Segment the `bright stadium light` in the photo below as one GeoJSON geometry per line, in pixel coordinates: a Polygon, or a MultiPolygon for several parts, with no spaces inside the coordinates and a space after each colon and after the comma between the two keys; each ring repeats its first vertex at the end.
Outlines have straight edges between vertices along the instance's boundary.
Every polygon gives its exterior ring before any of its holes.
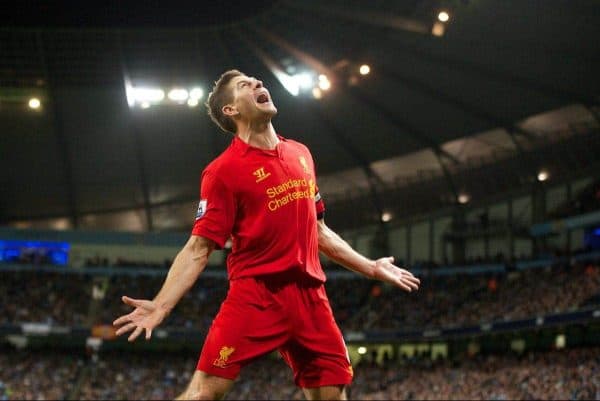
{"type": "Polygon", "coordinates": [[[147,109],[151,106],[150,103],[151,102],[144,101],[142,103],[141,101],[140,107],[143,109],[147,109]]]}
{"type": "Polygon", "coordinates": [[[391,221],[393,216],[392,215],[390,212],[383,212],[381,216],[381,221],[383,222],[387,222],[391,221]]]}
{"type": "Polygon", "coordinates": [[[200,99],[203,97],[204,93],[203,89],[201,88],[196,87],[192,89],[191,89],[189,93],[189,97],[192,99],[200,99]]]}
{"type": "Polygon", "coordinates": [[[187,90],[185,89],[179,88],[175,88],[170,91],[169,90],[168,97],[169,99],[176,102],[181,103],[185,102],[188,98],[189,95],[187,90]]]}
{"type": "Polygon", "coordinates": [[[318,86],[321,90],[326,91],[330,89],[331,87],[331,83],[328,77],[324,74],[320,74],[318,77],[318,86]]]}
{"type": "Polygon", "coordinates": [[[316,87],[312,90],[313,97],[316,99],[321,99],[322,97],[322,92],[320,88],[316,87]]]}
{"type": "Polygon", "coordinates": [[[549,178],[549,174],[548,171],[544,170],[540,170],[537,176],[537,180],[540,182],[544,182],[545,181],[549,178]]]}
{"type": "Polygon", "coordinates": [[[299,87],[306,90],[306,89],[310,89],[314,86],[313,78],[310,73],[302,72],[304,73],[300,73],[293,76],[299,87]]]}
{"type": "Polygon", "coordinates": [[[444,11],[440,11],[438,15],[438,20],[442,22],[446,22],[448,21],[450,17],[448,12],[444,11]]]}
{"type": "Polygon", "coordinates": [[[327,79],[323,80],[320,80],[318,84],[318,87],[322,90],[326,91],[330,89],[331,87],[331,82],[327,79]]]}
{"type": "Polygon", "coordinates": [[[370,73],[370,66],[365,64],[362,64],[359,69],[359,73],[362,75],[366,75],[370,73]]]}
{"type": "Polygon", "coordinates": [[[465,193],[462,193],[458,195],[458,202],[461,204],[465,204],[469,202],[470,201],[470,197],[469,195],[465,193]]]}
{"type": "Polygon", "coordinates": [[[361,347],[358,347],[357,352],[361,355],[363,355],[367,353],[367,348],[363,346],[359,346],[361,347]]]}
{"type": "Polygon", "coordinates": [[[196,98],[190,97],[187,102],[187,105],[190,107],[196,107],[199,103],[198,99],[196,98]]]}
{"type": "Polygon", "coordinates": [[[126,89],[126,93],[128,104],[132,107],[137,103],[141,104],[146,103],[157,103],[163,100],[165,95],[164,91],[160,88],[140,87],[132,87],[128,86],[126,89]]]}
{"type": "Polygon", "coordinates": [[[34,97],[29,100],[28,105],[30,108],[35,110],[40,108],[41,104],[41,101],[37,98],[34,97]]]}
{"type": "Polygon", "coordinates": [[[287,91],[294,96],[298,96],[300,89],[297,81],[294,76],[289,75],[284,72],[274,68],[273,72],[276,77],[287,91]]]}

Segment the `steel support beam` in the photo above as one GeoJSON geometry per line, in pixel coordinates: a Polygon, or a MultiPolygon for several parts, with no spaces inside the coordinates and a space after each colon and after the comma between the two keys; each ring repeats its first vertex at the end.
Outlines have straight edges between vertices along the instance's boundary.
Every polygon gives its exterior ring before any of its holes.
{"type": "Polygon", "coordinates": [[[413,77],[409,77],[381,65],[376,65],[376,70],[386,76],[401,83],[405,86],[421,93],[425,94],[434,99],[450,105],[458,109],[483,120],[493,125],[505,128],[510,133],[518,134],[530,140],[535,139],[535,134],[519,127],[512,122],[507,121],[496,115],[479,107],[469,103],[455,96],[450,95],[439,90],[432,86],[413,77]]]}
{"type": "MultiPolygon", "coordinates": [[[[136,161],[138,165],[138,170],[143,199],[143,203],[148,231],[152,231],[154,226],[150,200],[149,187],[147,179],[147,175],[145,165],[145,157],[141,135],[135,124],[134,118],[130,109],[129,118],[129,127],[134,139],[134,144],[136,156],[136,161]]],[[[120,64],[124,83],[123,87],[125,98],[127,97],[126,94],[127,88],[131,83],[128,69],[124,57],[122,46],[121,32],[117,29],[116,34],[116,41],[120,64]]]]}
{"type": "Polygon", "coordinates": [[[366,10],[355,11],[345,8],[327,5],[308,4],[304,2],[286,1],[283,3],[290,8],[303,10],[331,16],[355,22],[359,22],[365,24],[422,34],[431,34],[432,24],[427,22],[411,18],[374,11],[366,10]]]}
{"type": "Polygon", "coordinates": [[[47,85],[48,99],[48,107],[54,133],[56,139],[59,156],[62,163],[63,173],[66,186],[68,210],[68,214],[73,228],[78,228],[79,224],[79,218],[77,208],[77,199],[75,181],[74,181],[70,147],[65,131],[63,115],[58,102],[57,89],[52,70],[48,63],[46,50],[41,31],[36,30],[36,43],[40,61],[47,85]]]}

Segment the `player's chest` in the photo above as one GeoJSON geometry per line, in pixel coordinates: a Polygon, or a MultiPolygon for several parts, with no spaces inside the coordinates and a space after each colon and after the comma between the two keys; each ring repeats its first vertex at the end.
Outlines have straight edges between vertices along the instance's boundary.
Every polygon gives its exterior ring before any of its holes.
{"type": "Polygon", "coordinates": [[[238,174],[238,194],[244,199],[268,200],[286,197],[292,199],[314,197],[315,185],[315,179],[312,167],[306,157],[301,155],[296,155],[283,158],[279,157],[266,157],[247,161],[238,174]]]}

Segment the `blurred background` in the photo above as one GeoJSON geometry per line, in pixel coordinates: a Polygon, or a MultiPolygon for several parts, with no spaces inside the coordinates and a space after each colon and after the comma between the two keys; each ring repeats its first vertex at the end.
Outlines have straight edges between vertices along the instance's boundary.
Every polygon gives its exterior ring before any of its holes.
{"type": "MultiPolygon", "coordinates": [[[[150,341],[133,344],[115,336],[111,321],[130,310],[121,305],[120,296],[151,297],[159,290],[173,258],[189,237],[196,212],[201,170],[232,141],[210,121],[203,104],[216,78],[233,67],[264,81],[280,111],[273,121],[278,134],[306,143],[314,156],[328,224],[360,252],[374,258],[390,254],[422,279],[421,291],[409,294],[362,278],[323,259],[331,305],[347,342],[356,377],[348,396],[359,399],[600,399],[600,23],[600,3],[593,0],[485,0],[259,1],[247,2],[84,2],[77,7],[61,2],[24,1],[2,16],[0,34],[0,399],[170,399],[181,392],[192,374],[207,331],[228,288],[225,264],[226,250],[212,254],[209,267],[150,341]]],[[[303,399],[283,361],[275,354],[266,356],[242,374],[228,399],[303,399]]]]}

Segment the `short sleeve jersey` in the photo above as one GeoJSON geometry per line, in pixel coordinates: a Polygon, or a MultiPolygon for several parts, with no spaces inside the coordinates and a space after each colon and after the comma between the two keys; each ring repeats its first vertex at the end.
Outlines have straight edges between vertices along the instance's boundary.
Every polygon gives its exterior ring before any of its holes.
{"type": "Polygon", "coordinates": [[[236,136],[229,147],[203,170],[201,181],[200,201],[192,233],[213,240],[221,249],[231,237],[232,249],[227,261],[229,279],[283,272],[290,269],[300,269],[318,280],[325,281],[325,276],[319,261],[318,246],[317,219],[323,216],[325,208],[317,187],[313,159],[307,147],[300,143],[282,137],[274,150],[265,150],[250,146],[236,136]]]}

